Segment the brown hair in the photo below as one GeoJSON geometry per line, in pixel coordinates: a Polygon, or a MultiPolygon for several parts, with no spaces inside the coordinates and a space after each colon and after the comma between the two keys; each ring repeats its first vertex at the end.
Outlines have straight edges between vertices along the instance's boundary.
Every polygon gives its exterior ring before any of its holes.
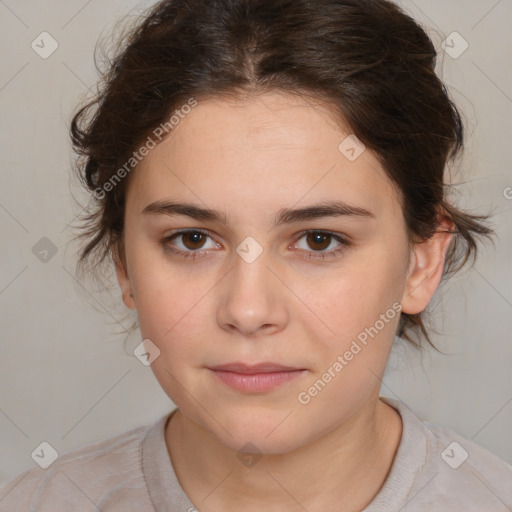
{"type": "MultiPolygon", "coordinates": [[[[378,158],[391,181],[400,193],[403,212],[411,244],[427,240],[437,231],[441,212],[454,222],[454,236],[446,257],[443,279],[462,268],[471,255],[475,261],[477,251],[476,238],[480,235],[491,238],[494,231],[485,225],[486,216],[469,215],[447,201],[449,186],[444,179],[446,165],[455,159],[463,147],[463,126],[460,115],[442,82],[435,73],[436,51],[426,32],[397,6],[388,0],[179,0],[162,0],[147,10],[119,41],[115,56],[102,74],[97,94],[73,115],[70,131],[74,149],[79,156],[76,168],[79,178],[90,192],[103,187],[130,158],[142,142],[159,126],[166,123],[175,109],[195,98],[278,91],[298,94],[327,101],[352,131],[378,158]]],[[[123,231],[126,179],[122,179],[100,198],[93,194],[93,204],[82,219],[84,223],[77,238],[88,240],[80,253],[77,270],[83,271],[88,261],[90,270],[103,263],[109,254],[115,261],[124,262],[123,231]]],[[[413,335],[419,330],[434,348],[420,314],[402,314],[397,334],[417,347],[422,347],[413,335]]]]}

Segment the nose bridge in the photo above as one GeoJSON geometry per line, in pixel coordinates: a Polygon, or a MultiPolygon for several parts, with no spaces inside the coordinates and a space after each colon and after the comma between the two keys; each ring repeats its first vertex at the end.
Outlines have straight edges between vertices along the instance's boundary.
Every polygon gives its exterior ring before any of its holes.
{"type": "Polygon", "coordinates": [[[264,248],[254,237],[249,236],[242,241],[236,248],[233,260],[233,268],[231,272],[230,285],[232,295],[241,295],[244,300],[251,300],[251,297],[255,299],[268,301],[272,299],[269,295],[272,291],[269,280],[273,276],[268,267],[272,265],[269,248],[264,248]]]}

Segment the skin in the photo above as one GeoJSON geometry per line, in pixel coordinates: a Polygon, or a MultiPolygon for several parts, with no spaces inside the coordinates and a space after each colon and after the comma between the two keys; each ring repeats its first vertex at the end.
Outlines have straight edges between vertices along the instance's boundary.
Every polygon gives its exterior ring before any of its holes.
{"type": "MultiPolygon", "coordinates": [[[[336,121],[328,106],[292,95],[274,92],[250,98],[201,100],[162,143],[152,150],[129,177],[125,215],[124,258],[115,264],[125,306],[137,311],[143,338],[151,340],[161,352],[151,365],[157,380],[178,408],[166,426],[166,444],[179,481],[196,507],[202,511],[238,510],[297,511],[359,511],[370,503],[384,483],[400,441],[402,429],[400,414],[379,399],[379,389],[399,320],[397,313],[306,406],[298,402],[298,394],[309,389],[365,329],[371,326],[398,301],[406,314],[424,311],[440,282],[451,234],[439,233],[410,249],[398,194],[374,155],[367,149],[352,163],[337,148],[351,130],[336,121]],[[237,361],[252,363],[270,361],[307,370],[301,376],[272,391],[250,394],[229,388],[206,367],[237,361]],[[321,217],[271,228],[275,216],[282,208],[296,208],[336,199],[371,211],[375,218],[351,216],[321,217]],[[142,215],[143,208],[159,199],[184,202],[225,212],[226,224],[182,216],[142,215]],[[202,253],[193,259],[166,252],[161,240],[180,229],[206,229],[208,236],[197,239],[179,235],[166,244],[178,250],[202,253]],[[333,236],[324,243],[301,234],[306,229],[330,231],[351,241],[342,252],[322,259],[319,255],[341,247],[333,236]],[[263,249],[258,258],[249,264],[235,250],[250,235],[263,249]],[[250,467],[236,456],[249,441],[263,457],[250,467]]],[[[441,219],[441,229],[453,227],[447,219],[441,219]]]]}

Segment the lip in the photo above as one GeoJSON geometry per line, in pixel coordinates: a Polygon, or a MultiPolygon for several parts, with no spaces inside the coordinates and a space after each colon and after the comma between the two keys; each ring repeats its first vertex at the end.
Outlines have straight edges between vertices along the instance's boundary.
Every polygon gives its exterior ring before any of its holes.
{"type": "Polygon", "coordinates": [[[212,367],[209,367],[209,370],[233,372],[241,374],[255,374],[277,372],[287,372],[304,370],[301,368],[286,366],[270,362],[264,362],[252,365],[240,362],[236,362],[212,367]]]}
{"type": "Polygon", "coordinates": [[[242,363],[234,363],[208,368],[218,379],[226,385],[236,390],[248,393],[258,393],[267,392],[277,388],[305,374],[307,370],[267,362],[254,365],[249,365],[242,363]]]}

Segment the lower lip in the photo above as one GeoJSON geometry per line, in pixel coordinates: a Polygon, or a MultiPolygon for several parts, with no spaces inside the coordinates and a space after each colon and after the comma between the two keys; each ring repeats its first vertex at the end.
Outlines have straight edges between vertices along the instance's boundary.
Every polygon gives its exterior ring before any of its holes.
{"type": "Polygon", "coordinates": [[[306,370],[275,372],[269,372],[254,374],[244,374],[220,370],[212,370],[215,375],[223,382],[234,389],[247,392],[264,392],[272,390],[304,374],[306,370]]]}

